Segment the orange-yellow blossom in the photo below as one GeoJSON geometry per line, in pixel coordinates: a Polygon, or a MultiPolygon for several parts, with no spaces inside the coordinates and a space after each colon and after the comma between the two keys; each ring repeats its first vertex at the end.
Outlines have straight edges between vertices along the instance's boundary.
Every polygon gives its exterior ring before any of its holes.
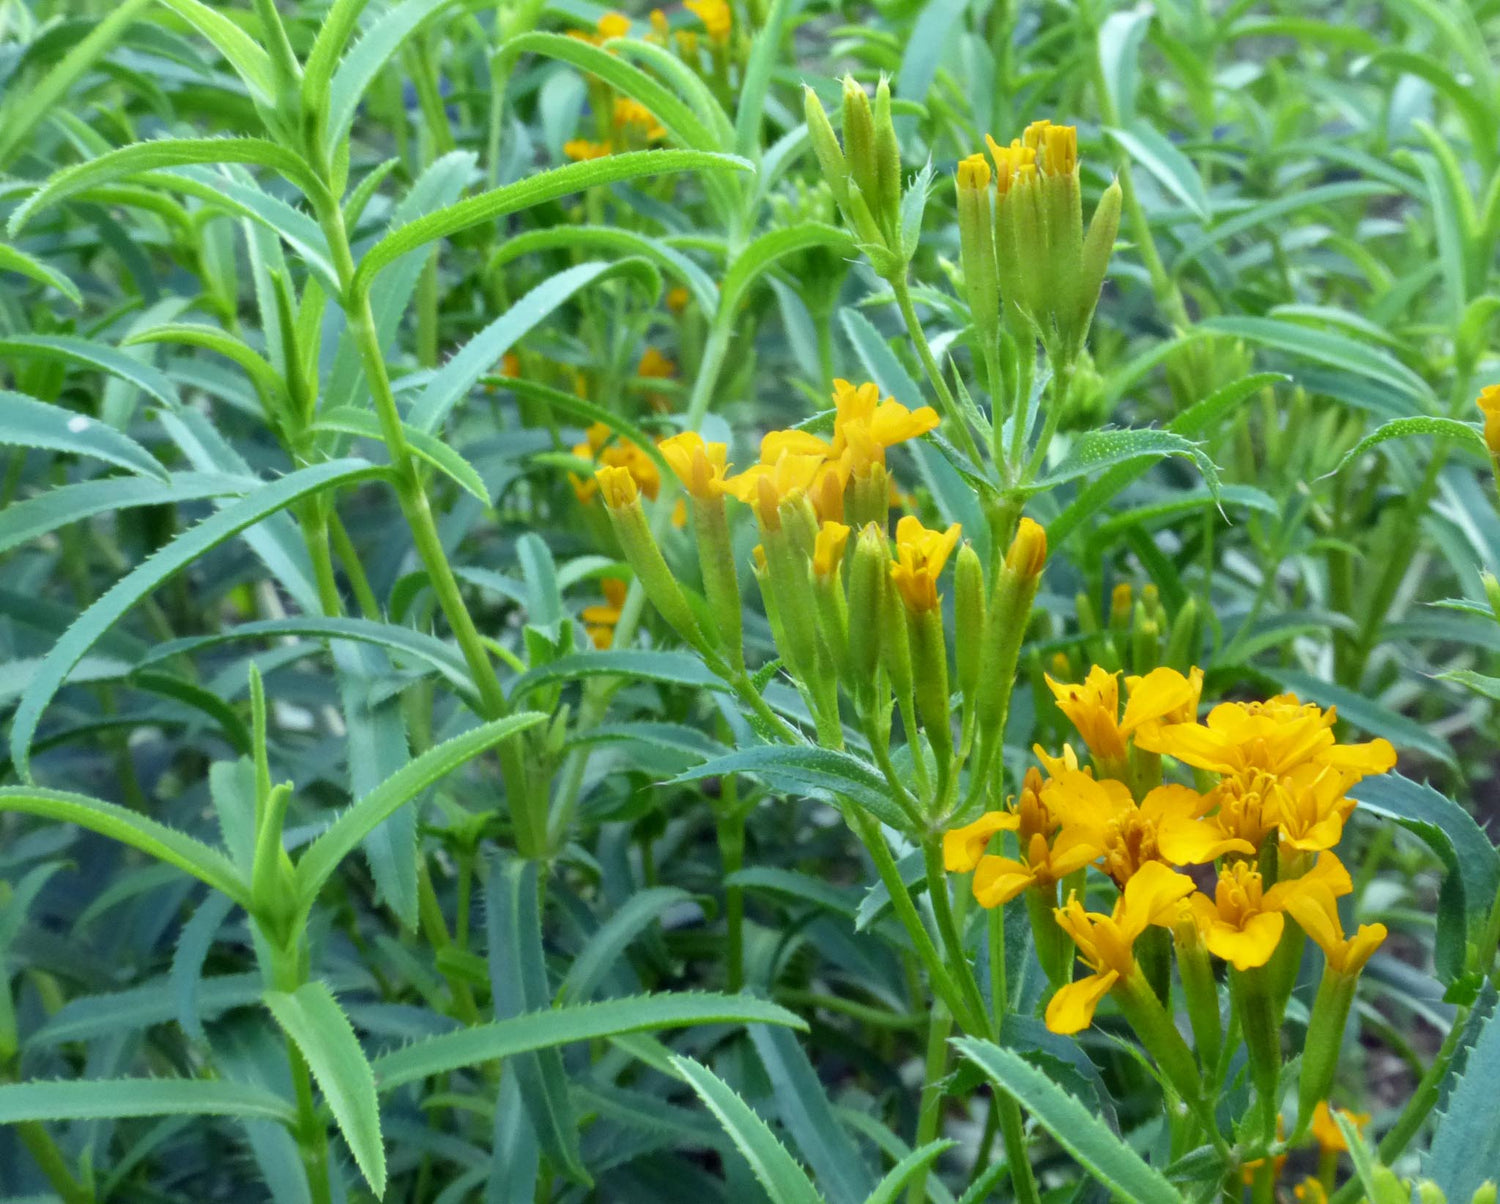
{"type": "Polygon", "coordinates": [[[613,642],[614,629],[620,618],[628,587],[624,580],[617,578],[603,578],[600,582],[601,590],[605,598],[605,604],[584,607],[580,615],[593,646],[600,650],[608,649],[613,642]]]}
{"type": "Polygon", "coordinates": [[[1352,889],[1347,871],[1335,855],[1326,851],[1303,878],[1284,880],[1266,889],[1260,872],[1247,862],[1234,862],[1221,870],[1213,899],[1198,893],[1189,901],[1208,950],[1242,971],[1264,965],[1275,951],[1284,930],[1283,915],[1301,895],[1324,894],[1329,900],[1352,889]]]}
{"type": "MultiPolygon", "coordinates": [[[[1314,881],[1288,899],[1286,909],[1307,935],[1322,948],[1330,970],[1347,977],[1357,975],[1389,934],[1384,924],[1361,924],[1353,936],[1346,936],[1337,909],[1336,896],[1349,891],[1332,889],[1338,885],[1314,881]]],[[[1324,852],[1320,858],[1331,858],[1333,854],[1324,852]]]]}
{"type": "MultiPolygon", "coordinates": [[[[1349,1148],[1342,1131],[1336,1122],[1326,1100],[1320,1100],[1314,1108],[1309,1129],[1324,1154],[1344,1152],[1349,1148]]],[[[1358,1130],[1367,1126],[1371,1118],[1369,1113],[1356,1113],[1343,1109],[1338,1109],[1358,1130]]]]}
{"type": "Polygon", "coordinates": [[[842,565],[845,549],[851,528],[843,523],[831,520],[821,523],[815,539],[813,558],[813,569],[819,578],[828,579],[842,565]]]}
{"type": "Polygon", "coordinates": [[[706,501],[722,495],[726,491],[727,449],[726,444],[705,442],[697,432],[685,431],[660,442],[658,448],[688,493],[697,500],[706,501]]]}
{"type": "Polygon", "coordinates": [[[831,458],[845,458],[853,475],[862,476],[875,464],[884,464],[886,448],[917,437],[937,427],[940,420],[935,410],[927,406],[912,410],[891,398],[880,400],[878,387],[871,382],[856,386],[846,380],[839,379],[834,381],[835,433],[828,453],[831,458]]]}
{"type": "Polygon", "coordinates": [[[907,515],[900,519],[896,532],[897,561],[892,564],[891,575],[908,608],[915,612],[925,612],[938,606],[937,579],[960,537],[960,523],[951,524],[945,531],[928,530],[917,518],[907,515]]]}
{"type": "Polygon", "coordinates": [[[1195,890],[1192,879],[1158,862],[1150,862],[1128,881],[1111,914],[1087,912],[1075,894],[1069,897],[1067,905],[1054,911],[1057,922],[1073,939],[1079,955],[1092,973],[1059,989],[1048,1004],[1045,1017],[1047,1028],[1062,1035],[1077,1032],[1089,1026],[1099,1001],[1118,984],[1138,972],[1133,951],[1135,940],[1153,923],[1171,923],[1178,902],[1195,890]]]}
{"type": "Polygon", "coordinates": [[[1017,829],[1020,821],[1017,812],[1006,810],[988,811],[971,823],[944,833],[943,848],[945,870],[951,873],[963,873],[974,870],[984,853],[990,839],[998,832],[1017,829]]]}
{"type": "Polygon", "coordinates": [[[639,499],[640,491],[636,478],[628,468],[605,464],[596,469],[595,479],[606,505],[613,510],[627,507],[639,499]]]}
{"type": "Polygon", "coordinates": [[[684,6],[698,17],[703,24],[711,41],[722,46],[728,42],[732,26],[732,13],[725,0],[685,0],[684,6]]]}
{"type": "Polygon", "coordinates": [[[1477,405],[1484,419],[1483,436],[1486,445],[1492,456],[1500,457],[1500,385],[1489,385],[1482,390],[1477,400],[1477,405]]]}

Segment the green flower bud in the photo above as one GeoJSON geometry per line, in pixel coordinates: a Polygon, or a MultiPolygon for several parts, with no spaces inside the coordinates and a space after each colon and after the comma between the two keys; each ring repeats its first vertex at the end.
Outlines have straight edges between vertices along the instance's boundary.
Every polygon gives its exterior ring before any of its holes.
{"type": "Polygon", "coordinates": [[[976,329],[985,348],[991,348],[998,336],[1000,288],[989,187],[991,174],[987,161],[980,155],[973,155],[959,162],[956,179],[962,268],[966,293],[976,329]]]}
{"type": "Polygon", "coordinates": [[[883,629],[884,595],[892,590],[888,583],[890,556],[886,538],[878,526],[871,522],[860,529],[851,563],[849,593],[850,671],[860,690],[873,691],[881,660],[881,636],[883,629]]]}
{"type": "Polygon", "coordinates": [[[723,494],[694,499],[692,511],[705,595],[720,641],[728,655],[731,668],[738,671],[744,668],[742,625],[742,606],[737,572],[723,494]]]}
{"type": "Polygon", "coordinates": [[[981,647],[985,625],[985,594],[982,563],[972,546],[966,542],[959,549],[955,564],[954,595],[955,636],[958,684],[966,709],[970,706],[979,680],[979,657],[964,652],[981,647]]]}
{"type": "Polygon", "coordinates": [[[1120,222],[1122,195],[1118,181],[1113,181],[1103,194],[1092,218],[1082,246],[1072,338],[1074,347],[1081,347],[1087,335],[1108,268],[1120,222]]]}
{"type": "Polygon", "coordinates": [[[1416,1185],[1416,1193],[1419,1204],[1447,1204],[1447,1197],[1441,1188],[1435,1183],[1429,1180],[1421,1180],[1416,1185]]]}
{"type": "Polygon", "coordinates": [[[1482,570],[1480,575],[1487,598],[1497,621],[1500,621],[1500,580],[1487,570],[1482,570]]]}
{"type": "Polygon", "coordinates": [[[700,629],[691,607],[666,563],[642,507],[637,484],[626,468],[604,465],[596,474],[611,523],[624,555],[643,587],[647,597],[683,640],[702,652],[713,648],[700,629]]]}
{"type": "Polygon", "coordinates": [[[916,709],[936,759],[940,781],[945,780],[952,758],[953,749],[947,647],[941,606],[925,610],[907,612],[913,670],[916,709]]]}
{"type": "Polygon", "coordinates": [[[876,199],[872,203],[879,223],[886,232],[889,245],[893,247],[899,245],[902,180],[899,145],[893,125],[890,89],[887,77],[882,74],[877,85],[874,118],[874,143],[877,186],[876,199]]]}
{"type": "Polygon", "coordinates": [[[1473,1194],[1471,1204],[1497,1204],[1497,1184],[1491,1180],[1486,1180],[1473,1194]]]}
{"type": "Polygon", "coordinates": [[[1163,658],[1163,664],[1185,674],[1197,660],[1198,636],[1198,607],[1196,599],[1188,597],[1171,625],[1163,658]]]}
{"type": "Polygon", "coordinates": [[[821,167],[823,176],[841,210],[847,210],[849,206],[849,171],[843,152],[821,102],[811,87],[804,87],[804,111],[812,147],[821,167]]]}
{"type": "Polygon", "coordinates": [[[879,177],[876,153],[876,137],[874,119],[869,100],[864,90],[852,76],[846,75],[843,81],[843,123],[844,146],[850,175],[879,227],[880,202],[879,177]]]}

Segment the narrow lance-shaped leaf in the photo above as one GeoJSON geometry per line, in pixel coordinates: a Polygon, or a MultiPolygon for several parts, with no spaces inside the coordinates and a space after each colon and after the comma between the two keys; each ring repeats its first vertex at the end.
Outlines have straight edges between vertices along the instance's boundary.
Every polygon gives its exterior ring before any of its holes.
{"type": "Polygon", "coordinates": [[[169,478],[167,472],[146,449],[128,436],[88,416],[16,393],[0,390],[0,445],[39,448],[89,456],[165,481],[169,478]]]}

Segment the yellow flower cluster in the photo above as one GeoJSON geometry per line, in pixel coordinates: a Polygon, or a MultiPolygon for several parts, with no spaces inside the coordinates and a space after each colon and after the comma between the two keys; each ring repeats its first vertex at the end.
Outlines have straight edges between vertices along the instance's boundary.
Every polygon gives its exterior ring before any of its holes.
{"type": "Polygon", "coordinates": [[[563,151],[573,161],[585,161],[603,157],[618,151],[642,149],[663,139],[666,133],[665,129],[645,105],[630,98],[616,97],[613,101],[611,121],[612,136],[603,140],[573,139],[564,144],[563,151]]]}
{"type": "Polygon", "coordinates": [[[1017,803],[945,834],[945,861],[950,872],[973,872],[973,892],[983,907],[998,906],[1031,888],[1056,903],[1055,886],[1094,865],[1121,889],[1112,913],[1087,912],[1075,889],[1055,912],[1056,923],[1071,937],[1091,974],[1056,991],[1046,1013],[1052,1030],[1071,1033],[1089,1025],[1099,999],[1138,971],[1132,947],[1149,925],[1192,930],[1212,954],[1243,970],[1266,965],[1284,935],[1286,913],[1324,950],[1330,971],[1354,976],[1386,935],[1383,925],[1366,925],[1346,938],[1335,901],[1351,890],[1349,875],[1332,851],[1355,804],[1346,792],[1364,776],[1386,772],[1395,764],[1395,752],[1386,740],[1348,746],[1334,740],[1335,714],[1285,694],[1263,702],[1225,702],[1197,720],[1203,675],[1164,668],[1126,679],[1127,701],[1121,714],[1117,676],[1095,666],[1081,684],[1047,682],[1060,708],[1081,735],[1093,762],[1084,770],[1070,745],[1056,758],[1036,750],[1047,772],[1029,770],[1017,803]],[[1208,789],[1159,783],[1162,756],[1196,770],[1208,789]],[[1177,867],[1220,862],[1216,887],[1205,894],[1177,867]],[[1003,830],[1016,833],[1017,857],[987,853],[990,838],[1003,830]]]}

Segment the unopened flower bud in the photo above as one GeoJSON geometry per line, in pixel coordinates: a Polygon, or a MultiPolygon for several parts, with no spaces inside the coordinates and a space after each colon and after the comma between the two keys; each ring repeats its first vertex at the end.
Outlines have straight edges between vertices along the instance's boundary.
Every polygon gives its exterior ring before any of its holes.
{"type": "Polygon", "coordinates": [[[1046,532],[1042,526],[1028,517],[1021,517],[1016,534],[1008,551],[1005,562],[1006,569],[1022,577],[1039,577],[1045,566],[1048,552],[1046,532]]]}
{"type": "Polygon", "coordinates": [[[1123,582],[1116,585],[1112,591],[1109,624],[1111,631],[1122,632],[1129,629],[1132,615],[1133,589],[1129,583],[1123,582]]]}
{"type": "Polygon", "coordinates": [[[867,93],[851,75],[845,75],[843,82],[843,144],[850,175],[872,214],[878,215],[879,185],[874,118],[867,93]]]}
{"type": "Polygon", "coordinates": [[[889,588],[889,554],[886,539],[879,527],[872,523],[860,530],[851,564],[849,593],[850,649],[850,668],[856,682],[861,688],[873,686],[880,662],[881,635],[883,630],[884,595],[889,588]]]}
{"type": "Polygon", "coordinates": [[[691,608],[664,559],[641,504],[638,488],[628,469],[606,466],[600,468],[596,474],[611,523],[624,555],[643,587],[647,597],[666,620],[685,641],[701,651],[711,647],[711,642],[705,639],[691,608]]]}
{"type": "Polygon", "coordinates": [[[979,658],[971,653],[982,644],[985,615],[985,604],[983,570],[980,558],[970,544],[966,543],[959,548],[955,564],[954,595],[955,639],[958,684],[966,709],[970,704],[979,679],[979,658]]]}
{"type": "Polygon", "coordinates": [[[1487,570],[1482,570],[1480,576],[1488,600],[1496,619],[1500,622],[1500,580],[1487,570]]]}
{"type": "Polygon", "coordinates": [[[628,507],[638,502],[640,493],[638,482],[628,468],[606,465],[598,468],[595,474],[605,505],[612,510],[628,507]]]}
{"type": "Polygon", "coordinates": [[[822,170],[823,177],[831,190],[840,209],[847,211],[849,204],[849,170],[844,154],[821,102],[812,88],[804,86],[804,111],[812,147],[822,170]]]}
{"type": "Polygon", "coordinates": [[[1093,215],[1082,248],[1074,331],[1075,346],[1081,347],[1089,329],[1108,268],[1120,222],[1122,195],[1118,181],[1113,181],[1103,193],[1093,215]]]}
{"type": "Polygon", "coordinates": [[[1000,290],[989,189],[991,174],[989,164],[982,155],[975,154],[959,162],[957,174],[957,193],[961,259],[965,289],[975,326],[985,347],[992,347],[998,334],[1000,290]]]}
{"type": "Polygon", "coordinates": [[[894,128],[891,107],[891,96],[888,78],[882,73],[877,86],[874,114],[874,123],[877,188],[876,199],[872,204],[879,222],[886,231],[890,246],[896,246],[900,240],[901,204],[901,170],[899,145],[894,128]]]}
{"type": "Polygon", "coordinates": [[[1473,1194],[1471,1204],[1497,1204],[1497,1183],[1491,1180],[1486,1180],[1473,1194]]]}
{"type": "Polygon", "coordinates": [[[1447,1197],[1443,1190],[1435,1183],[1429,1180],[1421,1180],[1416,1185],[1416,1193],[1419,1204],[1447,1204],[1447,1197]]]}

